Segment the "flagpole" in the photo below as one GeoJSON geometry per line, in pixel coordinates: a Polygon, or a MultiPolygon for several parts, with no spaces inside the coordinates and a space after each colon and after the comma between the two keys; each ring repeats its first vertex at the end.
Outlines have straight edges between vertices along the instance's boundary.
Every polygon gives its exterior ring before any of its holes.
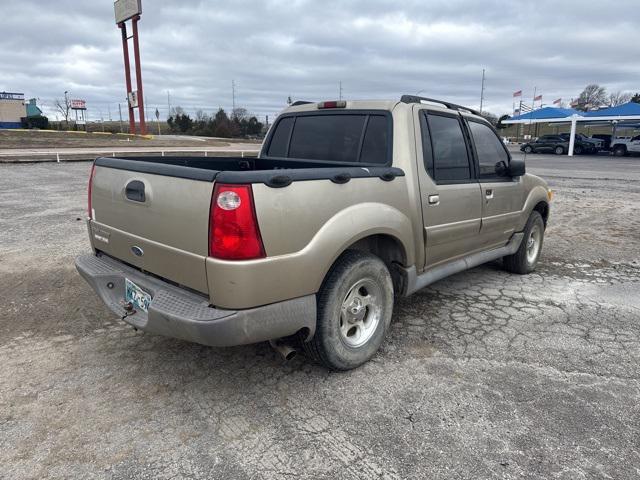
{"type": "MultiPolygon", "coordinates": [[[[537,92],[537,86],[534,86],[534,91],[532,104],[531,111],[532,112],[534,111],[536,94],[537,92]]],[[[531,115],[530,120],[528,132],[529,136],[531,136],[532,118],[533,115],[531,115]]]]}

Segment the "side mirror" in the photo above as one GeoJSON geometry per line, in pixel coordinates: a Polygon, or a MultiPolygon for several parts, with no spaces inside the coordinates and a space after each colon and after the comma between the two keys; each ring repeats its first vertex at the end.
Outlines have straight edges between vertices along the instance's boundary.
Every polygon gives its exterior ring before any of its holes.
{"type": "Polygon", "coordinates": [[[503,161],[500,161],[495,164],[495,171],[496,175],[501,177],[505,177],[509,175],[507,162],[503,161]]]}
{"type": "Polygon", "coordinates": [[[525,163],[523,159],[516,158],[512,158],[509,164],[508,169],[508,175],[512,177],[518,177],[524,175],[526,172],[525,163]]]}

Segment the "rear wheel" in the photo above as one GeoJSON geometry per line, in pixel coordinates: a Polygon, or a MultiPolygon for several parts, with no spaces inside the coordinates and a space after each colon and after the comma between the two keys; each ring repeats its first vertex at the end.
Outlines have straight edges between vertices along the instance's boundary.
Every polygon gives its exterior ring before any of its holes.
{"type": "Polygon", "coordinates": [[[564,148],[561,146],[557,146],[556,148],[555,146],[554,153],[557,155],[563,155],[564,153],[564,148]]]}
{"type": "Polygon", "coordinates": [[[617,145],[616,147],[615,145],[613,152],[614,156],[621,157],[626,155],[627,151],[625,146],[623,145],[617,145]]]}
{"type": "Polygon", "coordinates": [[[515,254],[503,257],[503,265],[506,270],[514,273],[525,274],[532,272],[536,267],[542,248],[545,228],[543,219],[539,212],[533,211],[525,227],[523,239],[518,250],[515,254]]]}
{"type": "Polygon", "coordinates": [[[332,370],[347,370],[355,368],[369,360],[377,351],[382,343],[391,320],[393,308],[393,286],[391,276],[385,264],[379,258],[367,253],[356,251],[346,251],[329,272],[317,297],[317,325],[315,335],[309,342],[303,343],[303,347],[308,356],[332,370]]]}
{"type": "Polygon", "coordinates": [[[530,146],[528,145],[524,147],[524,152],[527,153],[531,153],[533,152],[533,148],[530,146]]]}

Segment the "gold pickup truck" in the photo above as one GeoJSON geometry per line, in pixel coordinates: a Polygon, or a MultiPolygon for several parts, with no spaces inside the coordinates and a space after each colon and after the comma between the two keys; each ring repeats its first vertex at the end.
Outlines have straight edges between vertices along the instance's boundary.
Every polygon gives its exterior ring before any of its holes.
{"type": "Polygon", "coordinates": [[[489,123],[475,111],[448,102],[406,95],[398,101],[351,101],[299,102],[284,111],[272,125],[258,158],[166,157],[96,158],[89,183],[88,228],[93,253],[76,258],[77,269],[113,312],[138,329],[213,346],[228,346],[268,341],[288,357],[296,348],[331,369],[349,370],[369,360],[379,349],[392,318],[394,297],[406,296],[446,276],[500,258],[508,271],[523,274],[533,271],[539,258],[552,195],[543,179],[525,173],[524,161],[512,158],[489,123]]]}

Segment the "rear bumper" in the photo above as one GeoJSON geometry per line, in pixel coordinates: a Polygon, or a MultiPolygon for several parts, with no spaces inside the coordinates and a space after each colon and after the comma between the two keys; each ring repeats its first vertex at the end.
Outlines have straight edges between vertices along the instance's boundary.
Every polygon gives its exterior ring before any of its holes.
{"type": "Polygon", "coordinates": [[[316,322],[316,307],[315,294],[246,310],[228,310],[215,308],[209,305],[206,297],[139,271],[103,254],[77,256],[75,263],[77,270],[113,312],[126,322],[141,330],[162,335],[186,340],[206,345],[222,347],[254,343],[283,337],[294,334],[304,328],[308,329],[310,339],[314,333],[316,322]],[[125,277],[130,280],[153,296],[147,313],[140,310],[128,315],[124,307],[125,277]]]}

